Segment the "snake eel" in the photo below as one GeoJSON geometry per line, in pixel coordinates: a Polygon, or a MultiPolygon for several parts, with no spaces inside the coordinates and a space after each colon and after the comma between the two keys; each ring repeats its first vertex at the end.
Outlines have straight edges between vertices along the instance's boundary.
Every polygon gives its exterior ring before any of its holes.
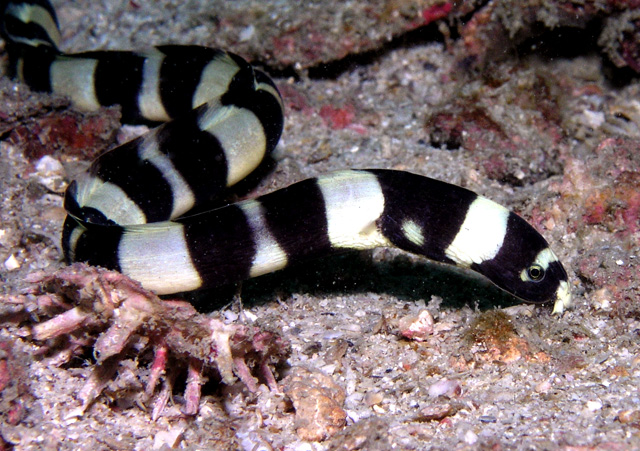
{"type": "Polygon", "coordinates": [[[219,286],[253,277],[342,250],[393,246],[429,259],[477,271],[503,290],[528,303],[555,302],[554,313],[570,305],[571,296],[566,271],[543,237],[522,218],[498,204],[461,187],[408,172],[381,169],[340,171],[300,182],[258,198],[207,210],[226,190],[248,176],[276,146],[282,132],[284,116],[283,102],[275,85],[267,75],[232,53],[203,47],[167,45],[141,52],[123,51],[98,51],[70,54],[59,51],[60,32],[55,11],[47,0],[1,1],[1,31],[9,58],[8,73],[34,89],[68,96],[76,107],[86,110],[120,104],[124,122],[164,123],[141,137],[105,152],[95,160],[88,171],[69,185],[64,198],[67,217],[63,228],[62,245],[68,263],[79,261],[120,271],[161,295],[219,286]]]}

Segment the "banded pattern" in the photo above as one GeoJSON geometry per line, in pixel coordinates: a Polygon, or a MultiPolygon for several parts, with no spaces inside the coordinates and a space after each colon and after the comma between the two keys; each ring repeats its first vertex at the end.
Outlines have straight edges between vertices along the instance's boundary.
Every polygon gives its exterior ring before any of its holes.
{"type": "Polygon", "coordinates": [[[148,52],[97,52],[69,55],[57,51],[57,20],[47,0],[5,3],[2,27],[16,75],[36,89],[65,93],[80,107],[92,109],[102,105],[121,104],[127,120],[168,121],[145,136],[105,153],[93,163],[87,175],[71,184],[64,199],[68,214],[62,241],[68,259],[119,270],[161,295],[215,286],[253,277],[341,250],[393,246],[431,259],[475,270],[505,290],[528,302],[555,301],[555,311],[562,311],[571,301],[566,272],[542,236],[521,218],[501,206],[466,189],[407,172],[384,170],[348,170],[301,182],[255,199],[188,216],[189,212],[209,204],[253,170],[278,141],[282,129],[283,111],[278,91],[268,77],[231,53],[193,47],[164,46],[148,52]]]}

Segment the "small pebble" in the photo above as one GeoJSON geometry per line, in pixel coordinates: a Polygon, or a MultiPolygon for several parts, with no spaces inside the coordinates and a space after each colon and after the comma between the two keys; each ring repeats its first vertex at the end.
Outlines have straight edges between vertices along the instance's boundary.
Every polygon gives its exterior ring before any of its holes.
{"type": "Polygon", "coordinates": [[[237,321],[239,316],[237,313],[230,310],[225,310],[224,312],[225,320],[229,322],[237,321]]]}
{"type": "Polygon", "coordinates": [[[21,266],[17,259],[16,259],[14,254],[13,254],[5,260],[4,263],[5,268],[9,271],[11,271],[17,269],[21,266]]]}
{"type": "Polygon", "coordinates": [[[605,310],[611,308],[610,298],[610,294],[607,288],[602,288],[593,292],[592,297],[592,304],[597,308],[605,310]]]}
{"type": "Polygon", "coordinates": [[[242,312],[246,318],[250,320],[253,324],[254,323],[256,322],[258,318],[255,314],[248,310],[243,310],[243,312],[242,312]]]}
{"type": "Polygon", "coordinates": [[[49,190],[53,192],[60,193],[64,191],[67,185],[65,179],[66,174],[64,168],[60,162],[54,158],[48,155],[46,155],[39,159],[35,166],[38,176],[39,182],[49,190]]]}
{"type": "Polygon", "coordinates": [[[593,412],[601,409],[602,407],[602,403],[599,401],[588,401],[587,404],[587,408],[588,410],[593,412]]]}
{"type": "Polygon", "coordinates": [[[599,128],[605,121],[605,116],[603,112],[592,111],[590,110],[583,110],[583,117],[586,124],[592,128],[595,129],[599,128]]]}
{"type": "Polygon", "coordinates": [[[624,410],[620,411],[617,417],[618,421],[623,424],[633,423],[640,422],[640,410],[624,410]]]}
{"type": "Polygon", "coordinates": [[[420,415],[416,420],[421,422],[436,421],[442,421],[448,417],[455,414],[460,408],[456,407],[449,403],[444,404],[436,404],[430,405],[420,410],[420,415]]]}
{"type": "Polygon", "coordinates": [[[434,320],[428,310],[422,310],[417,316],[413,315],[407,316],[400,319],[399,324],[400,334],[406,338],[416,341],[425,341],[433,334],[434,320]]]}
{"type": "Polygon", "coordinates": [[[479,417],[479,421],[483,423],[496,423],[497,421],[496,417],[491,415],[484,415],[479,417]]]}
{"type": "Polygon", "coordinates": [[[466,431],[463,438],[464,442],[470,445],[474,444],[478,441],[478,437],[473,431],[469,430],[467,431],[466,431]]]}
{"type": "Polygon", "coordinates": [[[383,396],[381,393],[377,392],[367,392],[367,393],[364,400],[365,404],[370,407],[379,404],[383,401],[383,396]]]}
{"type": "Polygon", "coordinates": [[[251,40],[255,34],[255,27],[252,25],[250,25],[246,27],[240,32],[239,37],[240,42],[245,42],[251,40]]]}
{"type": "Polygon", "coordinates": [[[185,426],[180,425],[165,431],[160,431],[155,434],[154,438],[154,442],[152,448],[153,450],[166,449],[166,448],[173,449],[178,445],[182,438],[183,433],[186,428],[185,426]]]}
{"type": "Polygon", "coordinates": [[[46,156],[41,157],[36,164],[36,171],[46,174],[56,173],[58,174],[64,172],[64,168],[60,162],[54,158],[48,155],[44,155],[46,156]]]}
{"type": "Polygon", "coordinates": [[[458,380],[443,379],[431,385],[428,392],[431,397],[447,396],[448,397],[459,396],[462,392],[462,388],[458,380]]]}
{"type": "Polygon", "coordinates": [[[551,389],[552,385],[550,381],[548,380],[544,380],[536,385],[534,390],[538,393],[547,393],[551,389]]]}

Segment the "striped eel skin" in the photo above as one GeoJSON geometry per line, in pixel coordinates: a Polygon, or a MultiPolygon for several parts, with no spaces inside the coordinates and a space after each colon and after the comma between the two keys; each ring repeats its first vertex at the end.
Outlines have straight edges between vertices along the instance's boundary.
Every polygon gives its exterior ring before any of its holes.
{"type": "Polygon", "coordinates": [[[58,22],[52,6],[45,0],[3,1],[1,30],[10,59],[9,72],[35,90],[66,94],[78,108],[93,110],[105,105],[120,104],[125,122],[166,122],[143,136],[102,154],[84,175],[70,184],[65,196],[66,219],[62,241],[68,263],[79,261],[120,271],[162,295],[218,286],[267,273],[342,250],[393,246],[429,259],[474,270],[514,296],[531,303],[555,302],[554,312],[562,312],[571,302],[567,273],[542,236],[522,218],[490,200],[460,187],[407,172],[387,170],[346,170],[306,180],[258,198],[194,214],[221,197],[227,189],[251,173],[278,142],[283,126],[283,103],[273,81],[236,55],[222,51],[192,46],[163,46],[144,52],[111,51],[68,54],[60,52],[58,22]]]}

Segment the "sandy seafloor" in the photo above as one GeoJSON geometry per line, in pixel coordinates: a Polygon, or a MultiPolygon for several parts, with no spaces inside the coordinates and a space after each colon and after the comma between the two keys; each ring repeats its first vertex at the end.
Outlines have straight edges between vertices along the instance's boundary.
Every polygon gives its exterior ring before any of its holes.
{"type": "MultiPolygon", "coordinates": [[[[460,70],[454,53],[442,41],[384,44],[385,37],[401,31],[359,22],[362,2],[302,7],[302,2],[235,2],[228,18],[216,16],[207,2],[120,2],[115,6],[79,1],[56,2],[69,52],[99,47],[126,48],[169,42],[225,45],[254,60],[264,44],[271,55],[263,59],[275,68],[279,55],[271,50],[267,32],[244,22],[254,18],[284,27],[299,21],[286,38],[313,40],[305,26],[329,18],[353,21],[348,30],[366,29],[367,47],[380,49],[324,79],[307,77],[306,67],[318,68],[318,60],[332,61],[321,49],[288,71],[274,73],[288,109],[285,130],[277,152],[278,165],[257,190],[262,193],[307,177],[343,168],[389,168],[407,170],[468,187],[524,215],[543,233],[567,268],[574,296],[574,306],[561,316],[551,316],[551,306],[512,306],[495,313],[512,299],[467,272],[435,266],[397,251],[381,250],[335,257],[245,283],[242,293],[245,308],[256,325],[280,332],[293,345],[288,364],[323,372],[346,391],[347,426],[325,442],[305,442],[296,433],[293,413],[280,396],[264,390],[255,397],[238,386],[204,385],[200,413],[194,418],[162,417],[154,422],[141,407],[116,397],[101,396],[83,416],[72,415],[78,405],[75,396],[91,368],[91,356],[58,369],[34,354],[37,346],[16,336],[16,325],[8,322],[0,332],[3,343],[10,343],[25,412],[18,424],[10,425],[4,411],[0,431],[6,449],[234,449],[257,450],[392,449],[640,449],[640,306],[639,291],[640,83],[636,78],[617,86],[607,81],[599,52],[577,50],[564,55],[521,55],[493,65],[484,74],[460,70]],[[436,332],[422,343],[399,338],[397,319],[426,309],[435,317],[436,332]],[[438,126],[464,116],[460,134],[438,143],[433,116],[451,112],[438,126]],[[207,19],[226,32],[207,38],[207,19]],[[460,387],[436,397],[444,379],[460,387]],[[432,412],[451,412],[433,420],[432,412]]],[[[4,124],[0,166],[2,196],[0,258],[4,293],[18,293],[26,284],[21,280],[29,271],[59,266],[58,236],[62,217],[60,192],[41,186],[47,178],[7,140],[10,125],[58,108],[63,102],[40,95],[29,96],[24,87],[1,80],[4,124]]],[[[73,157],[58,152],[52,156],[65,164],[67,176],[78,170],[73,157]]],[[[341,38],[328,34],[323,42],[333,43],[341,38]]],[[[226,314],[229,320],[238,314],[232,307],[226,314]]]]}

